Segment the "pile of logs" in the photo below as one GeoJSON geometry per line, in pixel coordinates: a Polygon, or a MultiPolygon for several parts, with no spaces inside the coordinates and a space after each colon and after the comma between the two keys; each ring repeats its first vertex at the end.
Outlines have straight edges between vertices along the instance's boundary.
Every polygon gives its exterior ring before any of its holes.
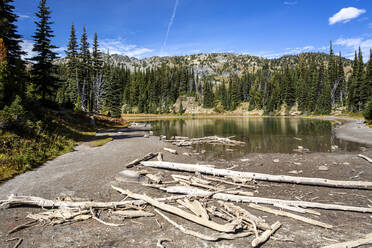
{"type": "MultiPolygon", "coordinates": [[[[131,200],[125,200],[117,202],[99,202],[68,198],[52,200],[31,196],[21,196],[11,195],[5,200],[0,200],[0,208],[4,208],[20,206],[30,206],[43,208],[43,212],[26,216],[32,221],[11,229],[9,234],[39,223],[54,225],[66,222],[82,221],[92,219],[102,224],[114,227],[125,225],[125,222],[119,223],[108,222],[104,220],[113,215],[119,216],[123,219],[145,217],[160,216],[167,222],[183,233],[208,241],[229,240],[251,236],[254,236],[250,241],[252,247],[256,247],[261,245],[271,238],[274,233],[283,225],[279,222],[268,223],[262,218],[251,213],[250,209],[285,217],[322,228],[333,229],[332,225],[313,218],[322,214],[314,209],[360,212],[359,213],[372,213],[372,208],[320,202],[267,198],[255,196],[256,189],[261,186],[253,182],[258,181],[267,181],[281,183],[312,185],[324,187],[331,187],[372,190],[372,182],[358,181],[340,181],[323,178],[312,178],[244,172],[226,169],[220,169],[209,166],[164,162],[160,153],[150,153],[140,159],[136,159],[127,165],[127,167],[139,166],[176,171],[188,172],[190,174],[171,174],[168,181],[160,180],[158,176],[154,175],[142,169],[140,174],[144,174],[149,180],[142,185],[164,192],[165,197],[159,198],[154,198],[144,194],[140,194],[112,185],[113,189],[131,200]],[[199,232],[184,226],[172,219],[171,215],[175,215],[193,223],[209,229],[209,231],[199,232]],[[159,161],[147,161],[157,156],[159,161]],[[145,211],[146,204],[152,206],[145,211]],[[245,203],[239,206],[235,203],[245,203]],[[306,218],[303,214],[307,214],[306,218]]],[[[336,244],[328,247],[351,247],[355,244],[359,245],[372,243],[372,233],[361,239],[350,241],[345,246],[336,244]]],[[[159,240],[160,245],[165,240],[159,240]]]]}
{"type": "Polygon", "coordinates": [[[191,146],[197,144],[203,144],[222,145],[226,145],[231,146],[242,145],[246,144],[245,142],[234,140],[232,140],[233,136],[225,138],[216,136],[210,136],[199,138],[192,138],[181,136],[174,136],[169,140],[164,140],[167,142],[173,143],[172,144],[180,147],[185,146],[191,146]]]}

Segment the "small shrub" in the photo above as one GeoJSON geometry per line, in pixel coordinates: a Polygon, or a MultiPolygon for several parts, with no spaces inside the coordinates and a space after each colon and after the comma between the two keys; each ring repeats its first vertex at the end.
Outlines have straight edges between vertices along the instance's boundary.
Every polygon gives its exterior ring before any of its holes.
{"type": "Polygon", "coordinates": [[[372,121],[372,97],[371,97],[368,102],[367,102],[364,110],[363,113],[364,118],[368,121],[367,122],[371,123],[372,121]]]}
{"type": "Polygon", "coordinates": [[[26,113],[23,108],[21,104],[21,98],[18,96],[16,96],[15,100],[12,102],[10,106],[5,106],[3,110],[0,110],[0,126],[5,127],[22,126],[24,123],[26,119],[26,113]]]}

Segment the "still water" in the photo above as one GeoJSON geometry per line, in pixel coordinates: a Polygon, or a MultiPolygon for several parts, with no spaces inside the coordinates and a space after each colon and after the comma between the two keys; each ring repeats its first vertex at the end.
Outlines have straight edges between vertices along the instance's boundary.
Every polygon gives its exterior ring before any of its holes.
{"type": "Polygon", "coordinates": [[[332,129],[332,125],[331,121],[297,118],[282,118],[260,117],[233,117],[229,118],[183,119],[169,119],[152,121],[153,129],[155,135],[165,135],[168,139],[172,136],[202,137],[216,135],[222,137],[234,136],[234,139],[246,142],[246,145],[239,147],[233,147],[233,151],[226,152],[226,147],[219,145],[198,145],[193,148],[199,152],[205,150],[209,153],[213,153],[219,157],[230,157],[254,152],[261,153],[292,153],[300,146],[308,149],[312,152],[332,152],[332,146],[338,146],[337,151],[353,151],[358,150],[361,145],[357,143],[341,140],[336,138],[332,129]]]}

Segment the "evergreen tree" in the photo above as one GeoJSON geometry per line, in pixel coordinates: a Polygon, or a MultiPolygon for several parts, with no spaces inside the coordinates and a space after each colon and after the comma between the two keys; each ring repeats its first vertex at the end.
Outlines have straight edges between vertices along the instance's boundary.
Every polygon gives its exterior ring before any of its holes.
{"type": "Polygon", "coordinates": [[[83,32],[81,37],[80,44],[79,74],[78,91],[80,102],[81,109],[84,111],[87,111],[91,104],[89,100],[90,100],[91,82],[91,59],[89,49],[89,44],[86,29],[84,25],[83,30],[83,32]]]}
{"type": "Polygon", "coordinates": [[[58,47],[51,44],[51,38],[54,37],[53,32],[50,25],[54,23],[50,21],[50,16],[51,12],[46,5],[46,0],[41,0],[36,15],[39,20],[35,22],[37,28],[35,33],[33,37],[34,41],[34,46],[32,51],[37,53],[37,55],[30,59],[35,62],[32,69],[31,74],[31,79],[36,89],[36,93],[40,94],[42,99],[45,100],[49,96],[51,97],[55,93],[58,86],[58,80],[55,75],[55,70],[54,66],[52,62],[57,58],[57,54],[52,50],[58,47]]]}
{"type": "Polygon", "coordinates": [[[3,42],[3,40],[4,39],[0,38],[0,106],[1,108],[4,103],[3,101],[4,97],[4,85],[5,85],[8,72],[7,63],[6,52],[7,54],[6,48],[3,42]]]}
{"type": "Polygon", "coordinates": [[[22,52],[20,43],[22,42],[21,37],[17,31],[17,27],[15,24],[17,21],[18,16],[14,12],[13,0],[2,0],[0,3],[0,35],[6,56],[2,58],[7,64],[6,68],[7,74],[3,70],[2,79],[2,88],[3,94],[0,100],[0,107],[6,104],[10,104],[14,99],[16,94],[21,96],[24,94],[25,86],[25,71],[24,64],[21,58],[21,56],[26,54],[22,52]]]}
{"type": "Polygon", "coordinates": [[[66,97],[65,102],[70,102],[68,103],[76,104],[76,101],[78,93],[78,62],[79,64],[78,55],[78,48],[77,41],[74,24],[72,24],[70,34],[69,41],[66,52],[66,57],[68,60],[67,64],[66,93],[65,91],[66,97]]]}

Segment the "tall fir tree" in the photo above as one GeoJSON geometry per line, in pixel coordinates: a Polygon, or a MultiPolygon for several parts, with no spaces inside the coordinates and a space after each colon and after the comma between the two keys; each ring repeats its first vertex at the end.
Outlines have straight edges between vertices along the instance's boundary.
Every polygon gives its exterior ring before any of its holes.
{"type": "Polygon", "coordinates": [[[25,90],[25,70],[24,63],[21,56],[27,54],[21,50],[22,37],[18,33],[16,24],[18,16],[14,12],[13,0],[2,0],[0,3],[0,35],[6,56],[3,59],[7,64],[6,68],[3,68],[2,83],[3,94],[2,97],[0,95],[0,108],[5,104],[10,104],[14,99],[16,94],[22,96],[25,90]]]}
{"type": "Polygon", "coordinates": [[[86,111],[87,111],[90,105],[90,100],[91,80],[90,75],[91,77],[91,58],[89,49],[89,45],[88,38],[85,26],[84,25],[83,30],[83,31],[80,42],[80,49],[79,68],[80,68],[79,72],[79,77],[78,88],[81,110],[86,111]]]}
{"type": "Polygon", "coordinates": [[[51,12],[46,4],[46,0],[41,0],[38,7],[38,11],[35,16],[40,20],[35,21],[37,28],[35,34],[33,35],[34,43],[33,50],[31,50],[37,54],[30,60],[35,62],[32,68],[31,75],[31,79],[35,87],[36,93],[41,95],[42,100],[45,100],[48,96],[52,98],[58,86],[58,80],[55,74],[55,67],[52,62],[57,58],[57,54],[52,50],[58,48],[52,44],[50,39],[54,37],[51,25],[54,23],[50,21],[50,16],[51,12]]]}
{"type": "Polygon", "coordinates": [[[68,60],[67,64],[66,93],[66,97],[65,101],[70,103],[72,104],[76,104],[77,97],[78,93],[78,66],[79,62],[78,57],[78,47],[76,33],[75,28],[73,23],[71,27],[70,35],[68,44],[67,49],[65,52],[68,60]]]}

